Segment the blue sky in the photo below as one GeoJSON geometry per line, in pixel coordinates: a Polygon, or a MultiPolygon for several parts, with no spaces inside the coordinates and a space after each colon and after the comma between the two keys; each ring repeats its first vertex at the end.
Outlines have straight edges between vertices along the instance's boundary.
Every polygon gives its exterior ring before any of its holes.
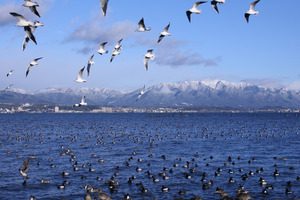
{"type": "Polygon", "coordinates": [[[199,5],[203,12],[199,15],[192,14],[190,24],[185,12],[193,6],[194,1],[190,0],[180,1],[162,0],[135,0],[125,1],[109,0],[107,15],[103,16],[100,7],[100,0],[79,1],[75,0],[36,0],[39,4],[38,10],[41,15],[41,19],[31,13],[28,8],[22,6],[23,0],[0,0],[0,29],[1,33],[0,44],[1,64],[0,77],[0,89],[14,83],[13,87],[33,91],[46,88],[76,87],[105,88],[116,89],[126,91],[141,88],[144,84],[148,87],[163,82],[176,82],[194,80],[213,80],[218,79],[233,82],[246,82],[271,87],[286,87],[290,89],[300,89],[300,23],[298,12],[300,1],[291,1],[285,4],[281,1],[261,0],[255,7],[260,13],[256,16],[250,16],[250,21],[247,25],[244,15],[253,0],[228,0],[224,5],[218,5],[220,14],[216,13],[211,6],[209,1],[205,4],[199,5]],[[34,32],[38,45],[30,42],[23,52],[22,43],[25,35],[23,28],[15,26],[17,20],[8,13],[15,12],[23,15],[26,19],[37,20],[45,24],[34,32]],[[94,64],[91,68],[91,72],[88,78],[84,72],[87,83],[76,83],[77,74],[80,69],[87,64],[88,59],[94,53],[94,64]],[[121,55],[116,56],[112,63],[109,62],[112,50],[117,41],[123,37],[121,55]],[[149,61],[149,70],[145,71],[143,63],[144,55],[148,49],[153,49],[156,57],[149,61]],[[143,16],[146,25],[153,29],[148,32],[136,32],[138,22],[143,16]],[[166,36],[161,42],[156,44],[160,33],[170,21],[170,36],[166,36]],[[44,57],[39,61],[39,65],[32,68],[26,79],[25,72],[33,58],[44,57]],[[109,52],[105,55],[100,55],[96,52],[102,42],[108,42],[106,48],[109,52]],[[13,68],[15,72],[7,79],[6,74],[13,68]]]}

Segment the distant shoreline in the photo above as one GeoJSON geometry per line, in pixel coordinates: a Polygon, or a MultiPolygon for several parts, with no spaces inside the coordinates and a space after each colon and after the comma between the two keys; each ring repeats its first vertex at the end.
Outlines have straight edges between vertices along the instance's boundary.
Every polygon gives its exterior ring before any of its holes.
{"type": "Polygon", "coordinates": [[[284,108],[278,107],[256,108],[245,108],[213,107],[152,107],[147,107],[143,108],[137,107],[117,107],[95,106],[86,106],[76,107],[68,106],[40,105],[22,104],[24,105],[4,104],[0,104],[0,113],[8,114],[15,113],[58,113],[62,114],[71,113],[117,113],[133,113],[156,114],[174,114],[213,113],[300,113],[300,109],[284,108]]]}

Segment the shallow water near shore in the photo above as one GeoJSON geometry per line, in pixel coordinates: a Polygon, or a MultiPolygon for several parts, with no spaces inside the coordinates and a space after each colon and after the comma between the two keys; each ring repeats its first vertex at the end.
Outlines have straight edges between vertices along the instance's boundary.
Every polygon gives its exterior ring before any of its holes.
{"type": "MultiPolygon", "coordinates": [[[[38,199],[84,199],[86,192],[84,188],[85,184],[100,188],[113,199],[121,199],[127,194],[133,199],[172,199],[179,198],[190,199],[196,196],[206,199],[221,199],[220,195],[214,193],[217,187],[223,189],[232,198],[236,198],[239,185],[243,186],[256,199],[291,199],[300,197],[300,180],[296,180],[300,175],[300,114],[282,113],[248,113],[242,114],[216,113],[214,114],[0,114],[0,199],[29,199],[32,194],[38,199]],[[25,158],[30,158],[27,185],[22,185],[24,179],[19,171],[25,158]],[[109,186],[105,181],[113,179],[114,183],[118,181],[119,185],[114,188],[117,192],[110,191],[109,186]],[[148,176],[147,171],[161,181],[155,182],[148,176]],[[65,181],[71,182],[62,189],[56,188],[65,181]],[[266,187],[271,185],[273,189],[267,189],[267,195],[262,192],[266,187]],[[41,184],[42,179],[50,180],[50,184],[41,184]],[[147,189],[146,193],[142,192],[140,183],[147,189]],[[260,184],[260,178],[264,178],[267,184],[260,184]],[[62,172],[69,172],[70,176],[62,176],[62,172]],[[162,191],[163,186],[169,187],[169,191],[162,191]],[[74,171],[74,165],[77,161],[78,170],[74,171]],[[274,176],[275,170],[279,170],[279,176],[274,176]],[[130,183],[128,182],[132,176],[137,177],[130,183]],[[286,189],[294,192],[286,195],[286,189]],[[247,179],[242,179],[243,174],[247,174],[247,179]],[[166,180],[161,175],[165,171],[166,180]],[[236,182],[230,183],[230,177],[236,182]],[[186,194],[178,194],[179,190],[186,194]],[[213,179],[213,185],[208,184],[213,179]],[[204,189],[203,184],[209,187],[204,189]],[[137,167],[142,169],[137,172],[137,167]],[[218,173],[218,168],[223,169],[218,173]]],[[[92,193],[92,198],[97,197],[97,193],[92,193]]]]}

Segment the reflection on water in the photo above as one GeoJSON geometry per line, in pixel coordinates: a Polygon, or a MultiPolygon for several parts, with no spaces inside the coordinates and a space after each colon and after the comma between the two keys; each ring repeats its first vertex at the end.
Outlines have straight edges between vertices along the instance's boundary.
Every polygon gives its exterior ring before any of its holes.
{"type": "MultiPolygon", "coordinates": [[[[300,118],[297,114],[168,114],[161,115],[154,114],[1,114],[0,119],[0,155],[1,159],[0,178],[0,199],[29,199],[32,194],[38,199],[82,199],[86,196],[85,184],[99,188],[114,199],[121,199],[127,194],[133,199],[171,199],[180,198],[189,199],[198,196],[204,199],[221,199],[221,194],[215,194],[216,187],[221,188],[228,193],[228,197],[237,198],[237,190],[241,184],[255,199],[272,199],[277,198],[286,199],[300,196],[300,170],[300,150],[299,146],[300,118]],[[30,157],[30,166],[28,173],[29,178],[23,186],[24,179],[19,171],[24,160],[30,157]],[[114,185],[112,191],[106,182],[113,179],[114,185]],[[64,189],[58,189],[58,185],[63,185],[64,181],[68,181],[64,189]],[[41,179],[50,180],[50,184],[42,184],[41,179]],[[69,172],[70,176],[63,176],[61,172],[69,172]],[[170,191],[162,191],[163,186],[168,187],[170,191]],[[274,176],[275,169],[279,172],[279,176],[274,176]],[[286,195],[286,189],[294,193],[286,195]],[[153,176],[160,181],[155,182],[153,176]],[[148,189],[145,194],[142,189],[148,189]],[[184,190],[184,195],[178,192],[184,190]],[[268,194],[263,193],[264,188],[268,194]],[[262,177],[266,182],[261,182],[262,177]]],[[[91,193],[92,197],[97,197],[97,193],[91,193]]]]}

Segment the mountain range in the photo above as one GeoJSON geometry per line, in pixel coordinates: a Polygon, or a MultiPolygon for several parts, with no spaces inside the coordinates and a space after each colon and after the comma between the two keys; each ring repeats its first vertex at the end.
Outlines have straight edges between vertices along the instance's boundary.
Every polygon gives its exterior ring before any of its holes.
{"type": "Polygon", "coordinates": [[[9,90],[0,92],[0,103],[21,103],[42,104],[65,105],[72,105],[80,102],[82,96],[86,94],[86,101],[88,105],[111,106],[153,107],[196,107],[200,106],[221,107],[246,108],[260,108],[268,106],[274,107],[278,106],[286,108],[300,108],[300,91],[294,90],[289,90],[285,88],[271,88],[254,85],[242,82],[236,83],[218,80],[213,81],[187,81],[176,83],[161,83],[147,88],[143,96],[137,102],[136,99],[142,88],[132,91],[126,92],[102,88],[54,88],[44,89],[33,92],[12,88],[9,90]]]}

